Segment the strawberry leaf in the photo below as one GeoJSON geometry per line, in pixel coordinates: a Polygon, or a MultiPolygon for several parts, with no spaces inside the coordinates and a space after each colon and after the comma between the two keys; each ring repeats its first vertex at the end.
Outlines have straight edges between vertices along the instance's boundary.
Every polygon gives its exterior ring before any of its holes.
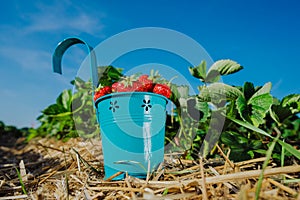
{"type": "Polygon", "coordinates": [[[207,119],[210,113],[209,106],[207,102],[205,102],[197,101],[195,107],[196,109],[200,111],[200,117],[199,121],[201,122],[205,122],[207,119]]]}
{"type": "Polygon", "coordinates": [[[234,61],[227,59],[225,60],[220,60],[215,62],[210,68],[207,74],[211,73],[211,71],[215,70],[219,72],[220,75],[227,75],[232,74],[239,71],[244,68],[241,65],[234,61]]]}
{"type": "Polygon", "coordinates": [[[111,86],[113,83],[114,82],[118,81],[122,76],[122,69],[113,67],[114,66],[108,66],[104,67],[98,67],[98,73],[99,78],[98,85],[107,86],[111,86]]]}
{"type": "Polygon", "coordinates": [[[257,127],[264,122],[264,119],[273,102],[273,98],[272,97],[269,93],[266,93],[258,96],[254,96],[248,101],[248,105],[251,105],[252,111],[252,112],[250,116],[251,120],[256,127],[257,125],[257,127]]]}
{"type": "Polygon", "coordinates": [[[281,104],[284,107],[286,107],[290,109],[293,114],[299,113],[300,111],[300,94],[292,94],[290,95],[289,95],[283,98],[281,104]]]}
{"type": "Polygon", "coordinates": [[[253,94],[254,96],[255,90],[253,83],[249,82],[245,82],[244,86],[243,87],[243,92],[246,100],[249,100],[250,99],[253,94]]]}
{"type": "Polygon", "coordinates": [[[208,83],[212,83],[216,82],[220,80],[220,74],[218,70],[216,70],[212,69],[214,70],[210,70],[205,79],[204,82],[208,83]]]}
{"type": "Polygon", "coordinates": [[[284,107],[281,105],[272,105],[270,111],[270,115],[273,120],[277,123],[280,124],[285,120],[290,117],[293,116],[292,112],[288,107],[284,107]]]}
{"type": "Polygon", "coordinates": [[[65,108],[61,105],[57,104],[52,104],[42,111],[43,114],[46,115],[55,115],[66,112],[65,108]]]}
{"type": "Polygon", "coordinates": [[[232,86],[222,83],[212,83],[212,84],[206,87],[199,88],[200,90],[200,92],[199,97],[201,101],[214,102],[219,102],[226,99],[229,100],[236,100],[238,97],[243,95],[243,93],[238,89],[232,86]]]}
{"type": "Polygon", "coordinates": [[[256,96],[258,96],[262,94],[270,93],[272,85],[271,82],[266,83],[263,87],[259,88],[253,95],[252,98],[256,96]]]}
{"type": "Polygon", "coordinates": [[[253,86],[251,83],[247,83],[244,87],[244,96],[240,96],[236,101],[236,103],[237,109],[242,119],[246,121],[250,122],[257,127],[264,122],[264,117],[265,119],[266,114],[272,105],[273,103],[273,98],[269,92],[270,92],[271,87],[271,83],[267,83],[251,96],[251,97],[248,101],[245,97],[245,93],[246,94],[248,98],[251,93],[253,93],[253,86]],[[248,89],[250,91],[245,91],[248,89]]]}
{"type": "Polygon", "coordinates": [[[203,60],[198,66],[194,67],[189,67],[189,70],[192,76],[194,76],[196,78],[201,79],[199,80],[204,81],[206,77],[206,62],[203,60]]]}
{"type": "Polygon", "coordinates": [[[57,104],[62,106],[66,111],[71,111],[72,97],[72,91],[70,90],[64,90],[59,96],[56,101],[57,104]]]}

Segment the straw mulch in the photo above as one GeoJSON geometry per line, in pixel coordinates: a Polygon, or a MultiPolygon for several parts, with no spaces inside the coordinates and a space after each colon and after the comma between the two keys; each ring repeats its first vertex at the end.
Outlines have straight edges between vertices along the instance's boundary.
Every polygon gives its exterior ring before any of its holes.
{"type": "MultiPolygon", "coordinates": [[[[265,158],[261,158],[237,163],[233,163],[219,150],[222,159],[216,160],[192,161],[179,159],[174,155],[166,155],[164,166],[160,167],[156,173],[149,175],[147,179],[143,180],[128,176],[124,181],[115,181],[103,180],[103,158],[101,152],[100,139],[84,140],[80,138],[72,139],[66,142],[58,141],[54,139],[39,138],[31,141],[25,146],[20,145],[23,141],[17,141],[17,146],[10,147],[0,146],[1,159],[0,166],[0,200],[9,199],[124,199],[245,199],[254,199],[258,178],[261,173],[261,167],[265,158]],[[17,175],[16,169],[20,170],[21,182],[17,175]],[[23,184],[27,194],[21,189],[23,184]]],[[[296,162],[291,166],[279,167],[270,161],[269,167],[264,172],[264,177],[260,194],[260,199],[300,199],[299,193],[300,189],[300,167],[296,162]]]]}

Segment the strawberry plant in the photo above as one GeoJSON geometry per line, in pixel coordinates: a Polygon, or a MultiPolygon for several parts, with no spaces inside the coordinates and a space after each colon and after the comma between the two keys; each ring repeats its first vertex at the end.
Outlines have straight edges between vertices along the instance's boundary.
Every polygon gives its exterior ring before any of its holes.
{"type": "MultiPolygon", "coordinates": [[[[262,86],[256,86],[250,82],[245,82],[243,86],[235,86],[219,82],[221,77],[236,73],[244,68],[233,60],[219,60],[208,69],[204,60],[198,66],[188,67],[191,75],[200,80],[202,84],[198,86],[199,94],[190,96],[189,86],[173,84],[162,78],[158,72],[151,71],[150,75],[142,74],[136,74],[129,76],[124,76],[121,69],[111,66],[98,68],[99,79],[98,86],[94,91],[94,101],[104,95],[116,92],[153,92],[168,97],[173,104],[167,116],[166,127],[166,138],[165,142],[167,151],[179,151],[185,158],[194,159],[200,157],[214,157],[218,156],[214,151],[210,151],[217,141],[225,153],[230,150],[230,159],[237,161],[264,156],[274,138],[278,135],[280,136],[273,150],[273,158],[281,163],[292,162],[294,158],[300,158],[299,152],[300,144],[300,120],[298,116],[300,109],[300,94],[289,95],[280,100],[271,95],[271,83],[267,83],[262,86]]],[[[29,137],[50,135],[61,139],[79,136],[93,136],[99,132],[93,107],[94,103],[91,97],[91,83],[84,81],[77,77],[72,83],[76,89],[75,94],[68,90],[62,92],[57,99],[55,104],[51,105],[42,111],[42,115],[37,119],[42,123],[29,137]]]]}
{"type": "Polygon", "coordinates": [[[22,128],[20,129],[14,126],[10,125],[6,125],[4,122],[0,121],[0,144],[3,143],[3,145],[8,143],[9,145],[13,145],[14,144],[10,143],[10,140],[13,140],[17,138],[26,136],[31,130],[31,128],[22,128]]]}
{"type": "MultiPolygon", "coordinates": [[[[296,114],[300,112],[299,105],[299,95],[296,94],[287,96],[281,101],[274,98],[271,94],[271,83],[266,83],[264,86],[254,87],[253,83],[247,82],[242,86],[233,86],[217,82],[221,76],[231,74],[237,72],[243,68],[235,62],[228,60],[221,60],[213,64],[207,72],[205,62],[202,62],[199,66],[190,68],[191,74],[202,81],[204,85],[199,87],[198,101],[203,102],[209,102],[214,109],[209,112],[219,112],[226,118],[222,132],[221,137],[219,142],[226,146],[231,150],[230,158],[236,161],[243,160],[265,155],[273,135],[279,134],[283,133],[274,149],[273,158],[280,160],[287,158],[292,155],[299,158],[299,153],[290,145],[296,145],[296,148],[300,148],[296,141],[299,137],[299,118],[296,114]],[[289,151],[282,152],[283,148],[289,149],[289,151]],[[292,131],[287,127],[292,127],[292,131]]],[[[210,152],[203,152],[206,155],[210,152]]]]}
{"type": "MultiPolygon", "coordinates": [[[[55,137],[58,139],[63,139],[65,140],[71,137],[93,137],[99,134],[99,128],[97,122],[96,116],[94,110],[94,105],[91,97],[92,95],[91,89],[92,85],[90,81],[84,81],[78,77],[70,83],[75,87],[75,91],[73,94],[71,90],[64,90],[57,98],[55,103],[49,106],[43,110],[41,115],[37,118],[40,122],[40,126],[31,132],[27,138],[29,140],[34,137],[39,136],[48,136],[55,137]]],[[[118,80],[121,75],[121,69],[118,69],[111,66],[105,67],[99,67],[98,72],[101,76],[100,75],[99,83],[104,85],[109,83],[112,81],[118,80]]],[[[104,92],[108,92],[107,90],[104,92]]]]}
{"type": "Polygon", "coordinates": [[[178,122],[179,130],[176,135],[176,129],[172,130],[171,134],[167,132],[167,136],[171,135],[171,137],[166,139],[172,144],[171,151],[185,151],[185,156],[192,159],[197,157],[201,154],[207,154],[204,149],[211,148],[209,147],[201,148],[203,143],[214,145],[215,142],[208,141],[208,139],[213,141],[218,139],[219,134],[214,134],[218,130],[210,129],[209,126],[217,127],[218,122],[217,119],[222,105],[226,96],[223,85],[217,82],[220,78],[221,75],[228,75],[237,72],[243,68],[236,62],[229,60],[223,60],[215,62],[207,72],[206,61],[201,62],[199,66],[189,68],[191,75],[200,80],[204,85],[199,86],[199,95],[193,96],[189,96],[188,86],[177,86],[173,85],[172,89],[174,92],[174,97],[172,100],[176,106],[176,122],[178,122]],[[214,94],[212,94],[211,87],[215,88],[214,94]],[[205,138],[208,134],[214,137],[205,138]],[[213,119],[213,124],[209,124],[211,119],[213,119]],[[174,137],[174,142],[169,138],[174,137]],[[214,110],[209,107],[218,108],[214,110]]]}
{"type": "MultiPolygon", "coordinates": [[[[73,95],[71,90],[64,90],[55,101],[57,102],[49,106],[43,110],[41,115],[37,118],[41,123],[39,127],[27,137],[30,139],[36,136],[50,136],[55,137],[58,139],[66,139],[71,137],[75,137],[80,136],[76,130],[75,123],[73,116],[74,112],[78,112],[89,113],[88,109],[81,109],[82,103],[87,100],[87,93],[82,91],[79,93],[73,95]],[[74,111],[72,108],[72,102],[74,102],[74,111]]],[[[78,80],[72,83],[82,82],[81,80],[77,79],[78,80]]],[[[75,119],[76,120],[82,120],[80,119],[75,119]]]]}

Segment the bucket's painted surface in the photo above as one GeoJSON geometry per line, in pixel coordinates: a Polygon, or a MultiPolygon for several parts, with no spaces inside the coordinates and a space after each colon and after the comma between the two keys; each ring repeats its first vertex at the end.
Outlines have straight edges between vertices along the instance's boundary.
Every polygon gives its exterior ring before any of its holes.
{"type": "Polygon", "coordinates": [[[124,178],[126,171],[129,175],[141,178],[145,178],[149,169],[151,172],[157,168],[164,158],[164,142],[165,132],[166,110],[167,99],[163,96],[154,93],[142,92],[126,92],[122,93],[113,93],[102,97],[96,100],[96,113],[100,124],[104,161],[105,179],[120,171],[125,172],[112,180],[119,180],[124,178]]]}

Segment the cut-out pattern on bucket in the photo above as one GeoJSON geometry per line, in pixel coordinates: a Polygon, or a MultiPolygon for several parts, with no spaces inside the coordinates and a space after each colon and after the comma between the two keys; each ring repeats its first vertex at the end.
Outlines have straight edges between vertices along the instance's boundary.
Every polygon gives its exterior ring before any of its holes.
{"type": "Polygon", "coordinates": [[[141,106],[146,110],[144,111],[151,111],[149,110],[153,107],[152,106],[150,103],[150,99],[146,100],[144,98],[143,103],[145,103],[141,106]]]}
{"type": "Polygon", "coordinates": [[[112,112],[115,112],[117,108],[118,110],[119,106],[116,104],[119,103],[115,100],[114,102],[110,102],[111,107],[110,105],[109,110],[112,110],[112,112]]]}

